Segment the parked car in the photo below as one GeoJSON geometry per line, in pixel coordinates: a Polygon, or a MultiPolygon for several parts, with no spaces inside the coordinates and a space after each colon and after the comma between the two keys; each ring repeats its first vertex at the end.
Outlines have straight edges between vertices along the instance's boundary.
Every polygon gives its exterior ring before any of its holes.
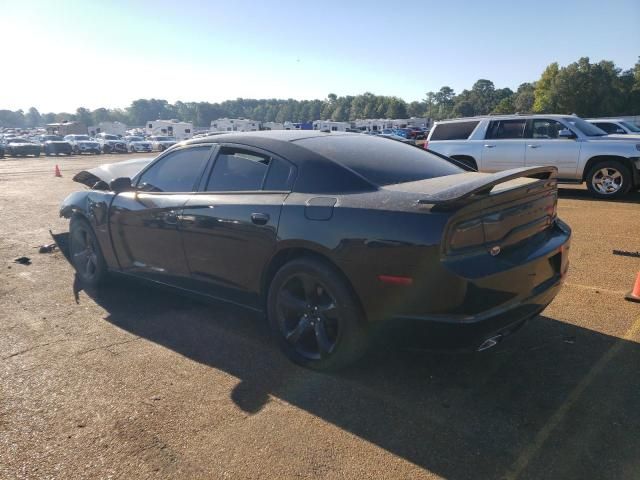
{"type": "Polygon", "coordinates": [[[605,132],[594,125],[578,117],[569,115],[509,115],[466,118],[437,122],[432,129],[424,147],[460,161],[481,172],[496,172],[512,168],[540,165],[557,166],[559,182],[579,184],[585,181],[591,194],[599,198],[610,198],[622,196],[631,190],[640,187],[640,141],[609,137],[605,132]]]}
{"type": "Polygon", "coordinates": [[[22,137],[12,137],[4,141],[4,146],[5,150],[5,154],[14,157],[32,155],[36,157],[40,157],[41,148],[40,144],[22,137]]]}
{"type": "Polygon", "coordinates": [[[126,136],[124,139],[127,145],[128,151],[132,153],[139,152],[152,152],[153,148],[151,141],[146,141],[143,137],[137,136],[126,136]]]}
{"type": "Polygon", "coordinates": [[[127,147],[127,143],[121,138],[115,135],[104,133],[99,133],[95,136],[95,140],[99,143],[103,153],[125,153],[128,151],[127,147]]]}
{"type": "Polygon", "coordinates": [[[109,272],[120,272],[264,312],[281,348],[295,362],[319,370],[341,368],[358,358],[368,345],[370,330],[384,322],[416,322],[432,333],[437,348],[465,347],[476,351],[489,348],[543,310],[558,292],[567,269],[570,228],[556,216],[556,169],[552,167],[520,168],[488,175],[479,174],[422,149],[368,135],[303,131],[268,131],[227,134],[187,141],[152,159],[141,159],[111,164],[78,173],[73,179],[92,188],[70,194],[61,204],[60,215],[70,219],[70,255],[81,284],[96,288],[109,272]]]}
{"type": "Polygon", "coordinates": [[[150,136],[148,141],[151,141],[153,150],[158,151],[163,151],[179,142],[177,140],[175,137],[167,136],[150,136]]]}
{"type": "Polygon", "coordinates": [[[62,136],[56,135],[40,135],[38,139],[42,147],[43,153],[48,156],[62,154],[71,155],[73,150],[70,142],[66,141],[62,136]]]}
{"type": "Polygon", "coordinates": [[[5,156],[5,148],[4,144],[0,141],[0,158],[4,158],[5,156]]]}
{"type": "Polygon", "coordinates": [[[78,154],[87,153],[100,154],[102,150],[100,143],[96,141],[87,135],[68,135],[64,137],[64,140],[69,142],[71,145],[74,153],[78,154]]]}
{"type": "Polygon", "coordinates": [[[587,119],[587,121],[593,124],[610,135],[616,137],[623,135],[624,136],[630,135],[640,139],[640,128],[634,124],[621,119],[587,119]]]}

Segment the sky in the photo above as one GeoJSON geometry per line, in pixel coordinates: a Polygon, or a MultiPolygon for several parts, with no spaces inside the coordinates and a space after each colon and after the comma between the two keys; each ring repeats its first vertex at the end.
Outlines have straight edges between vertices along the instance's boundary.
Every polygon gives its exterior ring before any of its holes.
{"type": "Polygon", "coordinates": [[[34,105],[40,112],[74,111],[78,107],[124,108],[137,98],[215,102],[238,98],[270,98],[323,99],[330,93],[353,96],[367,91],[381,95],[394,95],[409,101],[424,99],[426,93],[447,85],[459,92],[481,78],[491,79],[498,88],[509,87],[515,90],[520,83],[537,80],[546,66],[555,61],[563,66],[587,55],[592,61],[611,60],[622,69],[632,68],[640,54],[640,0],[564,0],[525,2],[495,0],[475,1],[332,1],[208,1],[174,0],[134,1],[0,0],[0,44],[3,50],[0,78],[0,109],[25,110],[34,105]]]}

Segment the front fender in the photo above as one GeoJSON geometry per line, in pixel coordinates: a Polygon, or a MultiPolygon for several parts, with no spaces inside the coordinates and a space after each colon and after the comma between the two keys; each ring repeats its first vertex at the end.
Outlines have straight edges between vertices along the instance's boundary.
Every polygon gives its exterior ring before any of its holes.
{"type": "Polygon", "coordinates": [[[109,209],[115,194],[107,191],[90,190],[88,191],[80,191],[72,193],[64,199],[60,207],[60,216],[66,218],[70,218],[77,215],[86,219],[92,227],[97,238],[106,261],[108,268],[113,269],[119,268],[110,237],[109,222],[109,209]]]}

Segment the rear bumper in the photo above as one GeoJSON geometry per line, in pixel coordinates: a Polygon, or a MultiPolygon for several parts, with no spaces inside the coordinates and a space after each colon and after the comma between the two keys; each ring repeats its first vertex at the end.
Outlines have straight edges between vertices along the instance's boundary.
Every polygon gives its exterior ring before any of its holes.
{"type": "Polygon", "coordinates": [[[388,321],[393,324],[393,329],[399,329],[416,346],[438,349],[469,350],[479,350],[487,340],[492,339],[499,341],[515,332],[529,320],[542,312],[558,293],[563,282],[562,277],[555,277],[538,292],[525,300],[502,306],[475,316],[461,317],[457,315],[439,315],[416,317],[400,316],[394,317],[388,321]]]}
{"type": "Polygon", "coordinates": [[[457,280],[440,290],[437,296],[431,295],[429,291],[424,291],[421,303],[426,308],[439,300],[445,302],[452,300],[456,307],[443,309],[433,313],[413,313],[419,310],[415,304],[411,311],[389,316],[387,323],[399,328],[422,346],[431,348],[477,350],[488,339],[496,337],[502,339],[517,330],[528,320],[539,314],[558,294],[568,270],[568,258],[571,232],[567,225],[558,220],[553,232],[548,234],[544,243],[533,246],[528,250],[524,247],[513,253],[520,260],[513,267],[488,273],[489,267],[483,268],[482,262],[473,261],[477,269],[473,271],[462,264],[456,265],[457,280]]]}

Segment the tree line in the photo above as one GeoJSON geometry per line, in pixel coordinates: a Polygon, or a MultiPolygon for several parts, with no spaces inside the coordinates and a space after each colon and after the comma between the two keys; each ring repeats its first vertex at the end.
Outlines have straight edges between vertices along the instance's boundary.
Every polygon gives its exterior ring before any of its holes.
{"type": "Polygon", "coordinates": [[[92,111],[81,106],[73,113],[66,112],[41,114],[34,106],[26,112],[21,111],[0,110],[0,127],[32,127],[56,122],[77,120],[89,126],[104,121],[119,121],[132,126],[142,126],[147,120],[170,119],[192,122],[196,127],[208,127],[212,120],[220,118],[248,118],[263,122],[303,122],[317,120],[350,121],[360,118],[389,118],[428,117],[436,120],[494,113],[548,113],[575,114],[588,117],[640,114],[640,58],[633,68],[625,70],[616,67],[614,62],[605,60],[592,64],[587,56],[562,68],[555,62],[547,66],[537,81],[521,84],[515,92],[509,88],[496,88],[492,80],[480,79],[470,88],[457,93],[448,85],[435,92],[428,92],[422,101],[407,102],[395,96],[381,96],[368,92],[354,96],[338,96],[332,93],[322,100],[268,99],[247,99],[239,98],[218,103],[178,101],[172,104],[163,99],[137,99],[124,109],[99,108],[92,111]]]}

